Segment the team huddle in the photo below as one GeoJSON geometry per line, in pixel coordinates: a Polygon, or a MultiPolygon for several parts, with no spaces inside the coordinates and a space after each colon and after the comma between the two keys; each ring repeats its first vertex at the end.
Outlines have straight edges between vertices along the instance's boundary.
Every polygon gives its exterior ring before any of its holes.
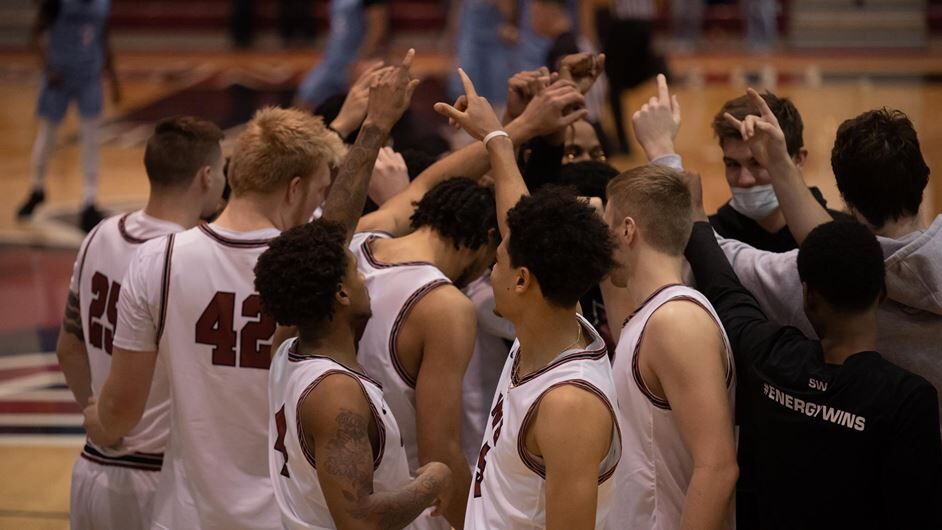
{"type": "Polygon", "coordinates": [[[224,172],[221,129],[196,117],[174,117],[158,123],[143,156],[151,191],[144,209],[105,219],[85,238],[76,260],[57,355],[70,388],[84,411],[88,440],[72,472],[72,528],[329,529],[333,528],[510,529],[941,528],[942,524],[942,447],[936,389],[942,382],[942,215],[926,228],[917,216],[928,175],[911,122],[900,111],[874,110],[844,122],[836,137],[831,163],[848,212],[827,210],[819,193],[803,182],[802,120],[789,100],[752,91],[727,103],[714,120],[734,198],[712,217],[704,213],[699,176],[686,170],[673,144],[681,123],[680,104],[659,75],[658,94],[633,115],[634,132],[650,163],[621,173],[599,160],[575,161],[571,147],[587,124],[586,94],[603,70],[603,55],[566,56],[558,71],[521,72],[509,81],[507,112],[500,119],[461,69],[465,96],[434,108],[476,141],[428,164],[397,187],[383,180],[390,132],[409,107],[414,87],[411,49],[401,64],[367,69],[332,121],[297,109],[262,108],[237,138],[224,172]]]}

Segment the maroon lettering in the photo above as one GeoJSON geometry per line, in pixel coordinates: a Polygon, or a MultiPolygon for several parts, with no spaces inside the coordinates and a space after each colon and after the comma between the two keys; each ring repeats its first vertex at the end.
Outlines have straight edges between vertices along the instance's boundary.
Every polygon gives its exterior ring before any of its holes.
{"type": "Polygon", "coordinates": [[[117,320],[117,304],[121,286],[119,283],[110,281],[102,272],[96,272],[93,276],[91,282],[91,292],[94,297],[89,306],[89,321],[88,340],[92,346],[105,351],[108,355],[112,355],[114,332],[117,320]]]}
{"type": "Polygon", "coordinates": [[[276,426],[278,434],[274,445],[274,449],[282,454],[284,461],[280,474],[285,477],[290,478],[290,474],[287,467],[288,455],[284,442],[287,428],[286,427],[286,420],[284,410],[284,406],[283,404],[275,415],[276,426]]]}

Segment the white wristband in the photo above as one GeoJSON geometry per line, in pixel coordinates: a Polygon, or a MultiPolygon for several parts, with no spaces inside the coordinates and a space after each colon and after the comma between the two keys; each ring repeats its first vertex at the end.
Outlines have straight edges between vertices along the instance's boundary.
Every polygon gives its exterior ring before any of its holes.
{"type": "Polygon", "coordinates": [[[510,138],[510,135],[506,131],[500,130],[495,130],[485,136],[482,141],[485,147],[486,147],[489,142],[490,141],[495,138],[503,136],[504,137],[510,138]]]}

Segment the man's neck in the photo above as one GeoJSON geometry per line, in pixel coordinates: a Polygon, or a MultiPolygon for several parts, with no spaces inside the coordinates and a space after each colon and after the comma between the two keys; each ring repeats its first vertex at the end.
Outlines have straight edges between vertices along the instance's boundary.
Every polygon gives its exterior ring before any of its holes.
{"type": "Polygon", "coordinates": [[[513,321],[519,343],[520,367],[520,376],[525,376],[545,366],[567,349],[583,346],[592,342],[591,336],[583,330],[577,318],[575,307],[563,308],[544,302],[529,305],[522,313],[520,317],[513,321]]]}
{"type": "Polygon", "coordinates": [[[268,198],[252,195],[238,197],[232,197],[221,214],[214,222],[219,227],[236,232],[248,232],[265,229],[275,228],[282,231],[291,228],[284,221],[270,213],[275,209],[266,203],[271,202],[268,198]]]}
{"type": "Polygon", "coordinates": [[[197,224],[200,218],[201,208],[199,204],[178,193],[161,193],[152,191],[143,212],[147,215],[154,218],[175,223],[186,229],[191,228],[197,224]]]}
{"type": "Polygon", "coordinates": [[[894,221],[888,221],[879,229],[873,231],[876,235],[890,239],[899,239],[915,231],[926,228],[918,215],[910,217],[903,217],[894,221]]]}
{"type": "Polygon", "coordinates": [[[670,256],[651,249],[646,249],[641,251],[636,263],[630,268],[630,273],[627,279],[627,291],[629,300],[632,305],[632,311],[636,310],[653,294],[658,290],[667,285],[683,283],[682,265],[683,261],[681,257],[670,256]]]}
{"type": "Polygon", "coordinates": [[[847,358],[857,353],[868,351],[875,351],[877,339],[877,322],[876,311],[874,310],[861,315],[842,318],[833,322],[829,322],[816,330],[821,338],[821,343],[825,361],[829,364],[843,364],[847,358]]]}
{"type": "Polygon", "coordinates": [[[407,235],[380,243],[383,247],[378,256],[381,261],[387,261],[395,263],[409,261],[423,261],[430,262],[451,280],[455,282],[462,274],[466,266],[465,261],[459,252],[455,249],[454,244],[430,229],[424,227],[407,235]]]}
{"type": "Polygon", "coordinates": [[[298,353],[302,354],[323,356],[334,360],[352,370],[361,370],[356,358],[356,336],[353,325],[343,316],[335,314],[331,321],[321,326],[318,330],[310,332],[299,332],[298,353]]]}
{"type": "Polygon", "coordinates": [[[788,225],[780,207],[774,210],[771,214],[762,219],[756,220],[757,224],[770,234],[775,234],[788,225]]]}

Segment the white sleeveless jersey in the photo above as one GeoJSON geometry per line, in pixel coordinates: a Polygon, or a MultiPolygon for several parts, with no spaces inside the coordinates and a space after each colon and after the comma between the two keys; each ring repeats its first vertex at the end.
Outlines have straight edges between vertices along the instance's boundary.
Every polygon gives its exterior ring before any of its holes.
{"type": "Polygon", "coordinates": [[[615,497],[614,481],[610,479],[620,459],[622,447],[617,421],[615,385],[604,341],[585,319],[577,317],[592,342],[585,350],[568,349],[543,368],[520,379],[514,374],[519,355],[519,343],[515,343],[505,364],[492,405],[491,419],[486,429],[469,495],[464,529],[471,530],[516,529],[543,529],[546,525],[545,467],[541,459],[527,451],[525,443],[526,432],[537,411],[542,397],[549,391],[561,385],[574,385],[593,393],[610,409],[614,425],[610,451],[599,467],[599,487],[596,512],[596,528],[602,528],[615,497]]]}
{"type": "MultiPolygon", "coordinates": [[[[93,394],[98,396],[110,370],[114,334],[117,323],[117,304],[124,275],[137,250],[148,240],[184,230],[180,225],[149,216],[142,211],[136,211],[109,218],[101,222],[86,238],[77,257],[69,290],[78,296],[90,372],[93,394]]],[[[118,447],[110,448],[99,447],[88,440],[81,454],[83,458],[99,464],[154,471],[160,470],[169,431],[169,387],[163,364],[158,361],[143,415],[140,421],[122,440],[118,447]]]]}
{"type": "Polygon", "coordinates": [[[272,336],[276,327],[275,321],[261,312],[260,299],[254,288],[254,266],[261,253],[279,232],[273,228],[244,233],[227,231],[214,225],[202,225],[145,247],[138,256],[139,263],[129,268],[128,279],[134,293],[119,307],[119,325],[132,329],[118,331],[123,347],[140,350],[156,340],[158,355],[166,365],[171,389],[171,434],[154,506],[154,521],[157,528],[245,529],[274,528],[281,524],[268,472],[268,374],[272,336]],[[148,325],[140,325],[135,319],[147,320],[148,325]]]}
{"type": "Polygon", "coordinates": [[[328,357],[299,354],[296,349],[296,338],[282,344],[273,360],[269,381],[269,472],[284,527],[291,530],[324,530],[337,528],[331,516],[318,479],[314,451],[300,435],[299,409],[303,400],[323,380],[330,375],[341,374],[355,378],[367,399],[379,434],[380,450],[374,461],[373,491],[379,493],[397,490],[411,481],[407,459],[401,441],[400,431],[393,414],[385,402],[381,385],[364,374],[349,369],[328,357]]]}
{"type": "MultiPolygon", "coordinates": [[[[638,365],[638,354],[646,325],[653,313],[665,303],[675,300],[687,300],[701,306],[713,319],[722,335],[726,353],[726,386],[732,412],[734,403],[735,385],[734,365],[728,340],[718,317],[709,301],[698,291],[683,285],[668,285],[655,292],[626,320],[616,350],[613,365],[623,437],[623,460],[615,475],[618,500],[610,514],[606,528],[610,530],[637,528],[656,530],[671,530],[679,528],[687,490],[693,469],[693,462],[676,425],[669,403],[653,394],[645,385],[638,365]]],[[[731,513],[726,528],[735,528],[731,513]]]]}

